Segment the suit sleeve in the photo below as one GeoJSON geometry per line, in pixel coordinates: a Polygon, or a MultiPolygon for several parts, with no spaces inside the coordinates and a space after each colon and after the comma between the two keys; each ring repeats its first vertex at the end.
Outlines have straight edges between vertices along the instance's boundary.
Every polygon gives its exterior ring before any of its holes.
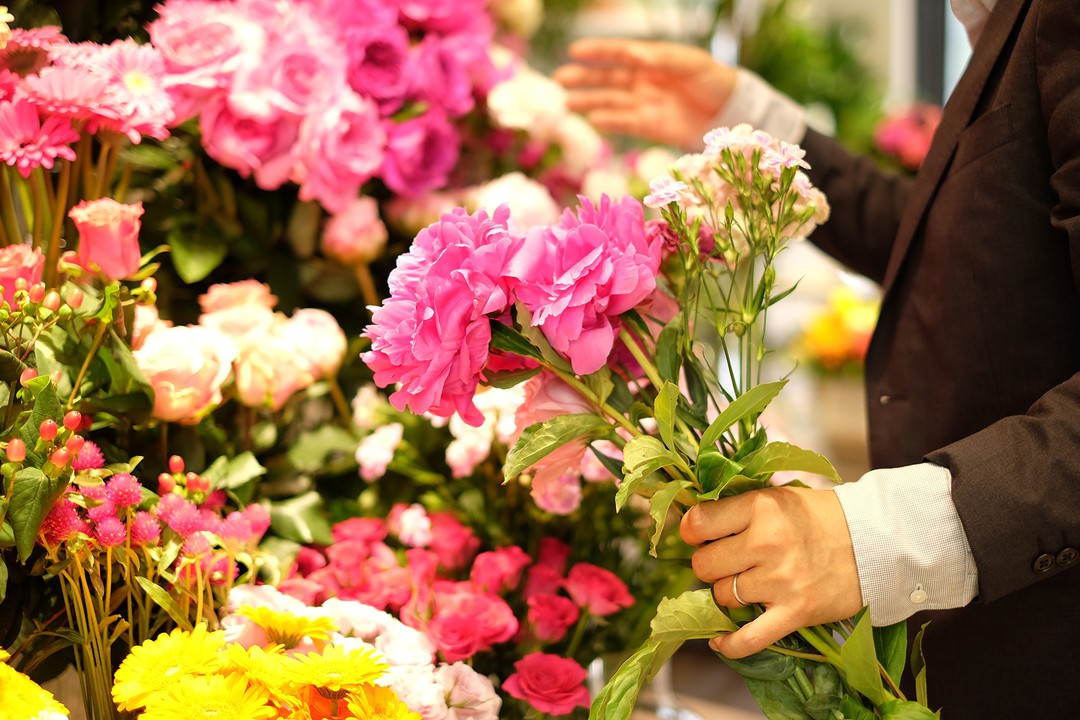
{"type": "Polygon", "coordinates": [[[881,170],[871,159],[854,155],[836,141],[813,130],[808,130],[802,144],[811,168],[808,174],[815,185],[825,193],[831,207],[830,219],[814,231],[810,239],[824,251],[846,266],[880,283],[883,279],[893,244],[911,185],[911,179],[881,170]]]}

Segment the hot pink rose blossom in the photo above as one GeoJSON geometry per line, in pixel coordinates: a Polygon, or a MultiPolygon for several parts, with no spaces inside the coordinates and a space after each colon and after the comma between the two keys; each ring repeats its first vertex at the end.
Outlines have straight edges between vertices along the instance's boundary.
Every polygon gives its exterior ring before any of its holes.
{"type": "Polygon", "coordinates": [[[300,121],[288,115],[271,119],[257,119],[238,113],[231,108],[225,97],[213,97],[199,117],[204,149],[215,160],[225,166],[237,170],[244,178],[253,175],[259,187],[265,189],[276,189],[288,180],[292,172],[294,162],[293,151],[299,135],[300,121]]]}
{"type": "Polygon", "coordinates": [[[461,614],[472,618],[472,622],[479,634],[482,648],[486,649],[496,644],[508,641],[517,634],[519,626],[518,620],[505,600],[493,594],[473,591],[468,583],[459,583],[452,587],[446,581],[435,583],[437,611],[436,616],[442,613],[461,614]]]}
{"type": "Polygon", "coordinates": [[[352,199],[342,212],[331,217],[327,222],[321,237],[321,249],[324,254],[347,265],[370,262],[376,259],[385,248],[388,238],[388,232],[379,215],[378,203],[372,197],[364,195],[352,199]]]}
{"type": "Polygon", "coordinates": [[[111,198],[102,198],[97,200],[80,202],[70,210],[69,216],[74,222],[79,234],[77,261],[83,267],[92,270],[96,268],[108,279],[117,280],[132,276],[139,270],[141,259],[139,240],[143,210],[142,203],[122,204],[111,198]]]}
{"type": "Polygon", "coordinates": [[[442,112],[433,109],[424,114],[398,124],[388,123],[386,152],[380,174],[386,184],[393,192],[408,196],[416,196],[444,185],[457,162],[460,150],[460,136],[442,112]]]}
{"type": "Polygon", "coordinates": [[[222,401],[221,388],[230,373],[236,350],[229,338],[213,330],[196,326],[163,328],[150,335],[141,347],[133,353],[136,363],[154,389],[155,395],[153,416],[169,422],[196,423],[222,401]]]}
{"type": "Polygon", "coordinates": [[[357,24],[350,27],[346,33],[347,63],[347,82],[357,94],[374,99],[384,117],[400,108],[410,86],[412,67],[409,54],[409,37],[404,28],[397,24],[395,20],[384,24],[373,23],[357,24]]]}
{"type": "Polygon", "coordinates": [[[433,537],[431,547],[436,554],[439,564],[448,571],[452,572],[462,568],[470,562],[480,548],[480,542],[471,529],[464,525],[451,514],[447,512],[434,512],[429,515],[431,521],[433,537]]]}
{"type": "Polygon", "coordinates": [[[613,573],[601,567],[588,563],[577,563],[570,570],[565,583],[565,588],[575,602],[592,615],[606,616],[633,605],[634,600],[624,582],[613,573]]]}
{"type": "Polygon", "coordinates": [[[335,376],[340,368],[346,352],[348,342],[344,332],[333,315],[321,308],[298,309],[289,319],[285,325],[285,331],[293,343],[299,357],[306,365],[306,369],[314,378],[323,379],[335,376]]]}
{"type": "Polygon", "coordinates": [[[15,286],[17,280],[21,279],[25,280],[28,286],[41,282],[45,260],[44,256],[38,249],[22,244],[14,244],[0,248],[0,285],[3,289],[3,300],[10,305],[14,305],[15,286]]]}
{"type": "Polygon", "coordinates": [[[358,517],[348,519],[335,524],[332,529],[332,535],[335,542],[340,542],[348,539],[357,540],[364,543],[371,544],[385,539],[388,533],[384,520],[377,518],[366,518],[358,517]]]}
{"type": "Polygon", "coordinates": [[[528,568],[522,595],[527,598],[540,594],[547,594],[554,595],[562,588],[564,579],[563,575],[550,567],[542,565],[534,565],[528,568]]]}
{"type": "Polygon", "coordinates": [[[590,702],[589,692],[584,685],[586,672],[575,660],[545,653],[533,653],[514,663],[515,672],[503,683],[503,689],[513,697],[523,700],[540,712],[556,716],[567,715],[577,707],[588,707],[590,702]]]}
{"type": "Polygon", "coordinates": [[[470,574],[470,578],[478,590],[500,595],[517,588],[523,571],[532,561],[528,554],[517,545],[479,553],[474,559],[470,574]]]}
{"type": "Polygon", "coordinates": [[[473,28],[479,19],[487,16],[485,10],[486,0],[464,0],[460,2],[448,3],[443,0],[400,0],[398,9],[407,27],[445,34],[473,28]]]}
{"type": "Polygon", "coordinates": [[[474,670],[464,663],[443,664],[436,671],[436,677],[447,693],[447,704],[450,710],[449,720],[498,720],[502,702],[495,690],[492,681],[474,670]]]}
{"type": "Polygon", "coordinates": [[[555,349],[570,359],[575,372],[582,375],[597,371],[607,363],[619,325],[619,315],[633,308],[653,291],[660,261],[660,247],[646,242],[642,205],[630,197],[615,203],[605,196],[597,207],[583,197],[577,216],[568,210],[557,227],[535,228],[528,233],[522,250],[515,256],[510,273],[521,281],[517,291],[518,297],[530,311],[533,325],[540,327],[555,349]]]}
{"type": "Polygon", "coordinates": [[[543,642],[557,643],[561,641],[566,635],[568,631],[578,620],[580,616],[579,608],[572,600],[559,595],[543,593],[528,596],[528,619],[537,638],[543,642]]]}
{"type": "Polygon", "coordinates": [[[452,663],[468,659],[484,648],[479,629],[474,619],[469,614],[462,612],[445,612],[436,614],[429,624],[427,631],[445,661],[452,663]]]}
{"type": "Polygon", "coordinates": [[[443,110],[449,117],[460,117],[473,109],[475,103],[468,62],[468,54],[458,50],[468,50],[473,41],[462,35],[446,37],[426,35],[415,50],[415,81],[418,86],[414,92],[417,98],[443,110]]]}

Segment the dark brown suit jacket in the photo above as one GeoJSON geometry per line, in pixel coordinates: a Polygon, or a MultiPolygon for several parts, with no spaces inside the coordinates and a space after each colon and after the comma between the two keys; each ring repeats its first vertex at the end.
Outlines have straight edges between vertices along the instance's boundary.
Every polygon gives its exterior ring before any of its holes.
{"type": "Polygon", "coordinates": [[[871,458],[875,467],[893,467],[929,460],[951,469],[954,499],[979,571],[979,598],[965,609],[916,616],[914,624],[932,620],[925,640],[931,705],[942,708],[944,720],[1010,718],[1080,718],[1080,558],[1080,345],[1080,0],[999,0],[960,82],[949,101],[929,155],[914,182],[882,174],[869,162],[853,157],[829,139],[811,132],[804,142],[813,180],[829,196],[834,216],[814,234],[814,241],[841,261],[884,285],[883,309],[867,360],[871,458]]]}

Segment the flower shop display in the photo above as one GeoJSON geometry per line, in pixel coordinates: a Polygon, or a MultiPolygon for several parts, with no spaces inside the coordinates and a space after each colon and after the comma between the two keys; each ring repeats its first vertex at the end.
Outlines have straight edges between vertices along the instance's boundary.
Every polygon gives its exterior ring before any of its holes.
{"type": "MultiPolygon", "coordinates": [[[[652,520],[651,553],[669,557],[681,552],[665,542],[682,510],[700,501],[769,486],[774,473],[807,472],[839,480],[828,461],[816,454],[769,438],[759,416],[785,384],[763,378],[764,334],[768,308],[794,290],[775,287],[774,260],[789,242],[804,237],[828,217],[828,203],[803,174],[803,150],[742,126],[709,132],[704,153],[680,157],[667,175],[654,179],[646,204],[661,209],[662,219],[646,224],[641,205],[632,199],[581,200],[577,210],[567,210],[556,224],[517,229],[506,210],[449,213],[419,234],[390,277],[391,297],[375,310],[366,334],[372,346],[363,356],[381,387],[396,386],[389,400],[400,410],[457,417],[474,426],[485,422],[476,401],[481,383],[511,384],[530,377],[555,376],[580,398],[560,414],[525,428],[502,465],[509,484],[555,454],[586,447],[620,480],[614,502],[623,508],[637,495],[646,500],[652,520]]],[[[930,718],[924,699],[908,701],[897,687],[906,649],[904,624],[872,631],[865,610],[851,621],[802,630],[753,657],[728,663],[742,674],[767,714],[774,717],[808,714],[872,717],[875,712],[930,718]]],[[[591,718],[629,718],[639,688],[684,641],[729,632],[764,611],[758,606],[732,612],[718,607],[707,589],[660,601],[651,636],[592,702],[591,718]]]]}

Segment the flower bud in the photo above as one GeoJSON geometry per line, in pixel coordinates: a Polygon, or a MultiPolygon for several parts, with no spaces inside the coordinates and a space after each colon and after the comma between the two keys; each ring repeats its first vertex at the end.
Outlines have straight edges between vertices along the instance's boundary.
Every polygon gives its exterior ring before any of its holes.
{"type": "Polygon", "coordinates": [[[36,283],[28,289],[28,295],[29,301],[34,304],[41,304],[46,294],[45,286],[40,283],[36,283]]]}
{"type": "Polygon", "coordinates": [[[166,495],[172,492],[176,486],[176,481],[173,475],[166,473],[161,473],[158,478],[158,495],[166,495]]]}
{"type": "Polygon", "coordinates": [[[79,288],[74,288],[68,295],[66,302],[71,309],[77,309],[81,307],[85,298],[84,292],[79,288]]]}
{"type": "Polygon", "coordinates": [[[15,280],[15,288],[16,292],[21,291],[28,291],[29,285],[26,279],[22,277],[20,277],[15,280]]]}
{"type": "Polygon", "coordinates": [[[63,468],[67,466],[71,459],[71,453],[64,447],[60,447],[53,452],[49,459],[52,464],[58,467],[63,468]]]}
{"type": "Polygon", "coordinates": [[[20,384],[25,385],[31,380],[37,377],[38,373],[33,367],[28,367],[24,369],[20,376],[20,384]]]}
{"type": "Polygon", "coordinates": [[[148,293],[152,293],[156,292],[157,286],[157,282],[155,278],[149,277],[142,280],[140,284],[140,288],[144,291],[148,293]]]}
{"type": "Polygon", "coordinates": [[[73,435],[65,442],[65,448],[74,456],[78,455],[85,443],[85,439],[81,436],[77,435],[73,435]]]}
{"type": "Polygon", "coordinates": [[[66,413],[63,419],[63,423],[64,427],[73,432],[78,431],[82,424],[83,417],[81,413],[73,410],[66,413]]]}
{"type": "Polygon", "coordinates": [[[51,441],[55,439],[58,431],[58,427],[55,421],[51,419],[46,419],[39,425],[39,436],[46,441],[51,441]]]}
{"type": "Polygon", "coordinates": [[[55,290],[49,290],[42,301],[42,306],[45,308],[54,312],[58,311],[62,302],[60,294],[55,290]]]}
{"type": "Polygon", "coordinates": [[[19,438],[12,438],[7,444],[6,454],[9,461],[15,463],[22,463],[26,456],[26,447],[24,441],[19,438]]]}
{"type": "Polygon", "coordinates": [[[169,469],[172,473],[177,474],[184,472],[185,464],[183,458],[178,455],[172,455],[169,459],[168,463],[169,469]]]}

